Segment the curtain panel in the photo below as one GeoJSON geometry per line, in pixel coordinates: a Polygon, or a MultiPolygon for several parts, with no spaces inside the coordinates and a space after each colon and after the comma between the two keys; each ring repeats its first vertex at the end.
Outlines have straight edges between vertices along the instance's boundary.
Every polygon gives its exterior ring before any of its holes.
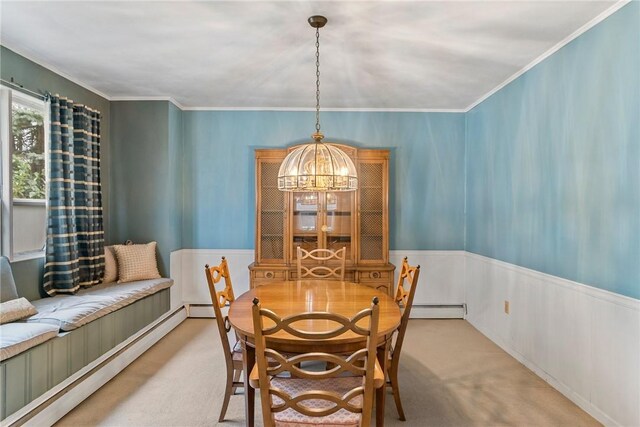
{"type": "Polygon", "coordinates": [[[73,293],[82,287],[89,287],[101,282],[104,274],[104,236],[100,173],[100,113],[62,97],[50,96],[50,118],[51,124],[50,139],[48,185],[48,212],[46,258],[43,289],[50,295],[58,293],[73,293]]]}

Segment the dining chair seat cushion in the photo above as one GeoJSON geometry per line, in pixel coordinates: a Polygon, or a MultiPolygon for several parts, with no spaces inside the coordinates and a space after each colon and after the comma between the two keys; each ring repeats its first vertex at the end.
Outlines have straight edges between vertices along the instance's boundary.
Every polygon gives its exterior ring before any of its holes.
{"type": "MultiPolygon", "coordinates": [[[[293,397],[299,394],[313,390],[330,391],[342,395],[357,387],[362,385],[362,377],[338,377],[319,380],[314,380],[295,378],[282,378],[274,377],[271,381],[272,387],[276,387],[293,397]]],[[[332,427],[359,426],[361,414],[352,412],[345,409],[341,409],[334,413],[323,417],[311,417],[300,413],[291,408],[289,408],[281,412],[274,413],[276,427],[295,427],[305,426],[332,427]]],[[[300,402],[300,404],[313,409],[331,408],[334,404],[328,401],[319,399],[311,399],[300,402]]],[[[362,407],[362,394],[350,400],[355,407],[362,407]]],[[[273,400],[274,406],[283,403],[282,399],[274,395],[273,400]]]]}

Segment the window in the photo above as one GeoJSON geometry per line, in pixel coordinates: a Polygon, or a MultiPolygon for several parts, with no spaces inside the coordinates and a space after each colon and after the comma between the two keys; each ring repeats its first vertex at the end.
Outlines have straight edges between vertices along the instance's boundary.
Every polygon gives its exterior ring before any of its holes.
{"type": "Polygon", "coordinates": [[[3,87],[0,92],[0,106],[1,148],[0,165],[2,172],[0,176],[1,191],[0,200],[2,208],[0,211],[2,254],[8,256],[13,260],[42,256],[46,240],[46,178],[48,134],[47,111],[44,101],[3,87]]]}

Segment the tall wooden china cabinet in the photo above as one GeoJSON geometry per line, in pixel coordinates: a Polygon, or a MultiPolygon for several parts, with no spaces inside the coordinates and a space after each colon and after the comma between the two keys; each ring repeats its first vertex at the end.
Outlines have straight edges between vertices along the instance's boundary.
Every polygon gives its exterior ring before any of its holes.
{"type": "Polygon", "coordinates": [[[361,149],[340,145],[341,149],[351,157],[358,169],[358,189],[354,192],[307,193],[301,192],[283,192],[277,189],[277,175],[281,163],[289,151],[295,149],[259,149],[255,151],[256,167],[256,259],[249,267],[252,288],[270,282],[297,279],[296,260],[298,245],[307,250],[322,248],[336,250],[346,247],[346,265],[345,280],[365,284],[392,294],[394,265],[389,263],[388,215],[388,150],[361,149]]]}

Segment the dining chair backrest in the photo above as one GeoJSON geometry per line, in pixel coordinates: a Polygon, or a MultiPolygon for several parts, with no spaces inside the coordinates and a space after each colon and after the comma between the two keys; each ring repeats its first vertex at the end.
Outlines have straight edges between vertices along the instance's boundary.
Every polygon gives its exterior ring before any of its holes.
{"type": "Polygon", "coordinates": [[[394,353],[400,353],[410,314],[417,286],[420,270],[420,265],[413,267],[409,265],[407,256],[403,260],[400,272],[395,296],[395,300],[403,310],[402,316],[394,349],[394,353]]]}
{"type": "MultiPolygon", "coordinates": [[[[368,426],[371,419],[374,391],[374,372],[376,365],[377,334],[379,319],[378,297],[374,297],[370,308],[361,311],[351,318],[328,312],[309,312],[281,318],[272,311],[261,307],[258,298],[254,299],[252,312],[255,335],[256,358],[259,376],[259,385],[262,405],[264,425],[268,427],[275,425],[274,413],[291,409],[309,417],[324,417],[335,413],[343,409],[352,413],[361,414],[361,425],[368,426]],[[268,337],[282,331],[302,340],[306,340],[321,344],[323,340],[330,340],[345,334],[352,333],[366,337],[366,347],[354,352],[347,357],[333,354],[318,352],[290,355],[281,353],[270,347],[268,337]],[[298,392],[294,396],[279,388],[272,386],[272,380],[287,374],[294,378],[321,381],[348,375],[363,378],[353,388],[339,393],[318,387],[306,392],[298,392]],[[329,325],[328,329],[320,331],[309,331],[308,320],[324,321],[329,325]],[[302,362],[319,362],[318,366],[325,366],[325,370],[308,370],[303,368],[302,362]],[[307,329],[299,329],[294,325],[299,322],[307,329]],[[314,401],[312,406],[304,403],[310,400],[314,401]],[[328,405],[317,404],[322,401],[328,405]]],[[[385,378],[381,373],[381,382],[385,378]]]]}
{"type": "Polygon", "coordinates": [[[346,246],[336,251],[328,249],[316,249],[309,251],[297,246],[297,271],[298,279],[308,278],[323,279],[335,279],[344,280],[345,273],[346,251],[346,246]],[[303,264],[303,260],[311,260],[315,262],[320,262],[323,264],[317,264],[307,265],[303,264]],[[338,260],[338,265],[334,268],[324,262],[338,260]]]}
{"type": "Polygon", "coordinates": [[[231,326],[229,322],[228,316],[223,314],[221,309],[235,300],[231,278],[226,258],[222,257],[221,264],[211,267],[207,264],[205,267],[205,273],[211,298],[215,316],[225,356],[225,360],[228,365],[232,363],[232,354],[227,335],[231,331],[231,326]],[[225,286],[222,290],[216,290],[216,286],[223,278],[225,286]]]}

